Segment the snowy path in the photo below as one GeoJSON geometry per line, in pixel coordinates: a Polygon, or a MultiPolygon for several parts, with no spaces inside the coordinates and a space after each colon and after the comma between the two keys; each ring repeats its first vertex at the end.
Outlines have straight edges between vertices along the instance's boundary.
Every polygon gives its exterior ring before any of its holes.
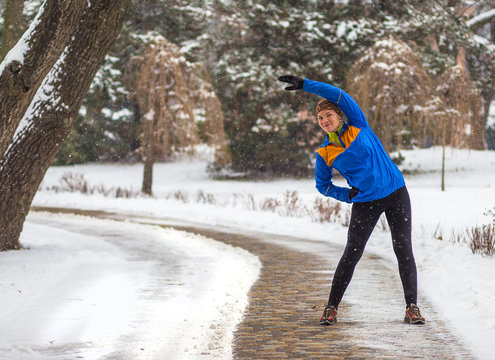
{"type": "Polygon", "coordinates": [[[233,332],[247,303],[247,292],[259,274],[259,260],[245,251],[196,235],[153,226],[75,216],[30,212],[26,226],[29,250],[0,254],[0,270],[9,284],[0,278],[0,303],[4,309],[0,318],[0,359],[12,360],[29,359],[112,359],[125,360],[148,359],[203,359],[231,357],[233,332]]]}
{"type": "Polygon", "coordinates": [[[134,218],[123,215],[99,212],[85,212],[94,216],[153,224],[169,225],[206,236],[235,246],[239,246],[258,256],[263,265],[260,277],[251,290],[249,305],[244,319],[234,334],[234,359],[312,358],[316,359],[347,358],[433,359],[468,359],[472,357],[455,338],[426,299],[420,297],[420,302],[424,315],[429,319],[426,326],[410,326],[402,322],[404,310],[400,282],[394,265],[383,259],[365,254],[357,269],[353,280],[340,307],[338,327],[324,327],[317,325],[324,301],[328,295],[328,288],[331,276],[330,269],[334,269],[339,258],[341,249],[328,243],[303,240],[298,238],[245,232],[238,234],[234,231],[225,229],[221,230],[189,225],[179,226],[180,222],[153,218],[134,218]]]}

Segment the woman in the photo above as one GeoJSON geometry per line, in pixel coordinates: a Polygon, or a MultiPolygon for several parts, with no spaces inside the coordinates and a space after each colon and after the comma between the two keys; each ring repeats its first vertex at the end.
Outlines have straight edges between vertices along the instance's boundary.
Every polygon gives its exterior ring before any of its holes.
{"type": "Polygon", "coordinates": [[[353,98],[339,88],[325,83],[304,79],[289,75],[283,75],[278,80],[291,84],[286,90],[302,90],[324,97],[318,103],[316,110],[319,125],[327,133],[327,137],[316,154],[316,168],[315,173],[316,187],[321,194],[349,203],[353,203],[346,247],[337,267],[334,275],[328,303],[319,322],[325,325],[336,324],[338,307],[346,289],[350,282],[355,268],[363,253],[366,244],[381,214],[385,213],[391,232],[394,251],[398,261],[400,277],[402,282],[406,304],[405,322],[412,324],[425,324],[424,320],[417,305],[417,273],[411,245],[411,211],[410,200],[403,176],[398,168],[390,159],[379,140],[371,129],[363,113],[353,98]],[[336,187],[332,182],[332,172],[334,168],[339,171],[352,188],[336,187]],[[342,119],[343,112],[349,120],[346,124],[342,119]]]}

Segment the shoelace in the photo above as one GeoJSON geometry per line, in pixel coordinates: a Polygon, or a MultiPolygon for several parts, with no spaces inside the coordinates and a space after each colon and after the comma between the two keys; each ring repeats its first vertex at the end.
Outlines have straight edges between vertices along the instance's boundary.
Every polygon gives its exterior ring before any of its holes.
{"type": "Polygon", "coordinates": [[[325,317],[327,317],[327,318],[331,316],[334,311],[334,308],[327,308],[325,312],[325,317]]]}
{"type": "Polygon", "coordinates": [[[411,306],[410,309],[414,316],[419,317],[421,317],[420,311],[418,307],[416,306],[411,306]]]}

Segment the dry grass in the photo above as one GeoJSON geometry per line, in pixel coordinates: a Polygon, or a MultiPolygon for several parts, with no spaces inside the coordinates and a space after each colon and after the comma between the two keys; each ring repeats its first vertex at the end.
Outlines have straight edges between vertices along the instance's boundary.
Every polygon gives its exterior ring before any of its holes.
{"type": "Polygon", "coordinates": [[[106,187],[102,184],[94,186],[89,185],[83,174],[76,174],[69,172],[64,174],[63,174],[59,181],[60,184],[45,189],[56,193],[65,192],[77,192],[90,195],[99,194],[109,197],[122,198],[134,198],[142,195],[142,193],[133,190],[120,187],[106,187]]]}
{"type": "MultiPolygon", "coordinates": [[[[233,194],[230,199],[222,202],[217,199],[214,194],[204,192],[200,190],[195,198],[184,191],[178,190],[165,196],[166,199],[172,199],[185,203],[193,202],[221,206],[241,206],[245,210],[276,213],[282,216],[293,217],[308,217],[313,221],[323,223],[339,223],[345,226],[349,226],[350,211],[346,211],[338,201],[328,198],[316,197],[310,207],[301,199],[296,191],[287,191],[281,198],[269,197],[257,201],[252,194],[233,194]]],[[[146,196],[143,193],[120,187],[105,187],[104,185],[90,186],[82,174],[68,173],[63,174],[59,181],[60,185],[56,185],[41,190],[52,191],[56,193],[65,192],[76,192],[89,195],[98,194],[108,197],[123,198],[134,198],[146,196]]],[[[477,226],[464,231],[458,231],[452,230],[449,241],[453,243],[464,244],[469,244],[472,252],[486,256],[493,256],[495,252],[495,214],[492,210],[487,213],[494,216],[494,224],[477,226]]],[[[445,240],[439,223],[432,237],[438,240],[445,240]]],[[[378,229],[382,231],[388,231],[388,226],[383,216],[377,224],[378,229]]]]}
{"type": "Polygon", "coordinates": [[[476,253],[487,256],[493,256],[495,253],[495,225],[483,225],[479,226],[475,226],[468,232],[468,236],[470,241],[470,247],[473,253],[476,253]]]}
{"type": "Polygon", "coordinates": [[[318,197],[314,201],[313,205],[314,215],[315,219],[320,222],[337,222],[337,221],[342,210],[342,206],[339,202],[333,201],[327,198],[318,197]]]}
{"type": "MultiPolygon", "coordinates": [[[[484,256],[491,256],[495,255],[495,222],[494,224],[474,226],[464,230],[452,230],[449,238],[449,242],[457,244],[468,244],[473,254],[480,254],[484,256]]],[[[433,237],[438,240],[444,240],[444,238],[439,224],[434,232],[433,237]]]]}
{"type": "MultiPolygon", "coordinates": [[[[250,211],[269,212],[288,217],[307,217],[316,222],[327,223],[327,222],[338,223],[345,225],[349,223],[349,213],[338,201],[328,198],[316,197],[312,203],[302,200],[297,191],[287,191],[280,197],[267,197],[260,199],[255,198],[252,194],[233,194],[228,199],[220,200],[212,193],[207,193],[201,190],[194,196],[186,191],[181,190],[177,190],[163,196],[164,198],[182,202],[183,203],[198,203],[235,208],[238,207],[250,211]]],[[[59,181],[61,185],[57,185],[41,190],[53,191],[57,193],[64,192],[76,192],[89,195],[96,194],[100,194],[107,197],[124,198],[134,198],[148,196],[140,192],[120,187],[107,187],[102,184],[91,186],[82,174],[69,173],[64,174],[59,181]]]]}

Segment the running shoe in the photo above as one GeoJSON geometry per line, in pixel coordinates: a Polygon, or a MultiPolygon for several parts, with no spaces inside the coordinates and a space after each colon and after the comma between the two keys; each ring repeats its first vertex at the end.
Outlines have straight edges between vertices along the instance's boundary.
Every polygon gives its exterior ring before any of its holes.
{"type": "Polygon", "coordinates": [[[418,307],[414,304],[411,304],[407,307],[404,320],[405,323],[414,324],[425,324],[425,320],[423,316],[422,316],[418,307]]]}
{"type": "Polygon", "coordinates": [[[336,323],[337,321],[337,310],[334,306],[330,305],[331,306],[326,307],[320,320],[320,324],[323,325],[332,325],[336,323]]]}

